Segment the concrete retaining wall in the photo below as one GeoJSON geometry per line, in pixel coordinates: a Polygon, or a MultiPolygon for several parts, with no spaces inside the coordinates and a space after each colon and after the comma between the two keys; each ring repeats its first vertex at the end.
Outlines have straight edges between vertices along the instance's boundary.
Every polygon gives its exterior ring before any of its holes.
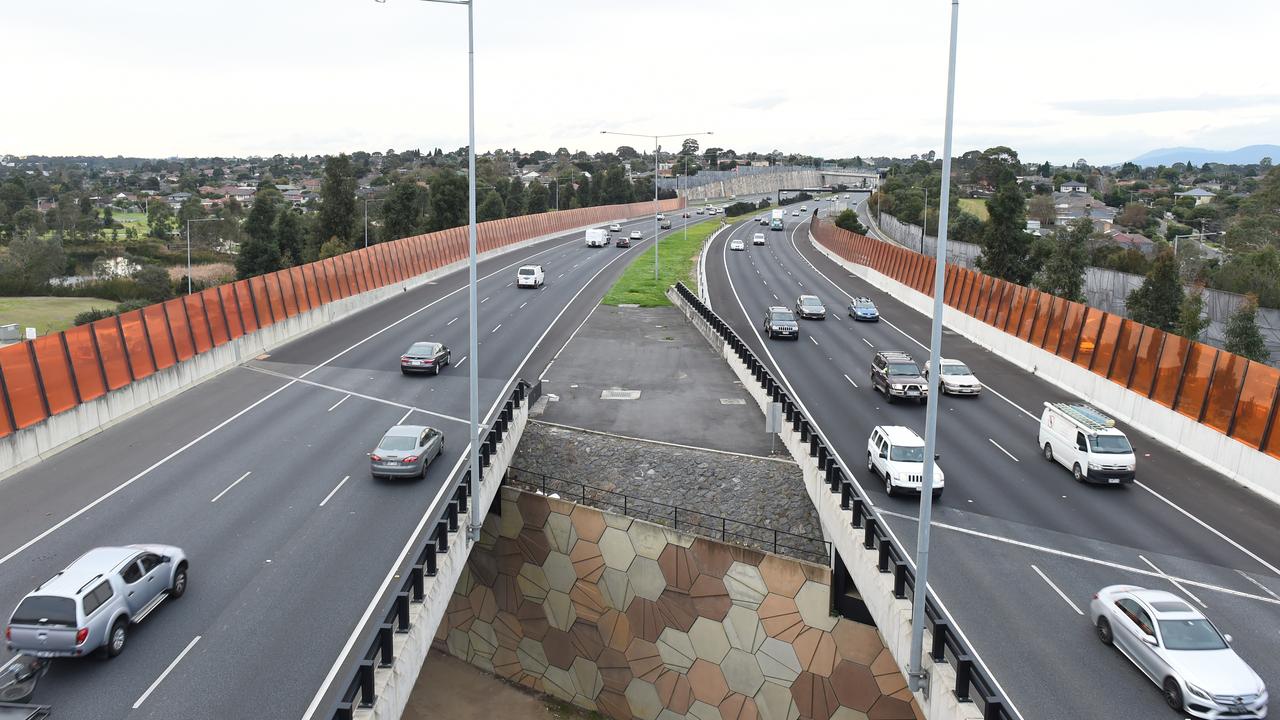
{"type": "MultiPolygon", "coordinates": [[[[40,461],[85,438],[171,397],[227,369],[382,301],[466,267],[465,259],[408,280],[334,301],[248,334],[111,392],[0,439],[0,479],[40,461]]],[[[480,254],[479,261],[515,252],[553,237],[580,231],[601,224],[594,223],[582,227],[543,235],[480,254]]]]}
{"type": "MultiPolygon", "coordinates": [[[[1083,399],[1170,447],[1240,483],[1280,505],[1280,460],[1252,448],[1071,362],[1002,331],[956,309],[944,305],[943,322],[945,326],[1032,373],[1083,399]]],[[[809,239],[815,248],[849,271],[928,317],[932,315],[932,298],[865,266],[849,262],[815,240],[810,233],[809,239]]],[[[1026,410],[1038,416],[1040,409],[1038,401],[1026,410]]]]}
{"type": "Polygon", "coordinates": [[[785,172],[742,175],[726,180],[718,180],[681,191],[682,196],[691,201],[721,198],[727,198],[731,195],[747,195],[772,193],[783,187],[797,188],[802,187],[813,187],[822,185],[822,176],[818,170],[798,170],[785,172]]]}

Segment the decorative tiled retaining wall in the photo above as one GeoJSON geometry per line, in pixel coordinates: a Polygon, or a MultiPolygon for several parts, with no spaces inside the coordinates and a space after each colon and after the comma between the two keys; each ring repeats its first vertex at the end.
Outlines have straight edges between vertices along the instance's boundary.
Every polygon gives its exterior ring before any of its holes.
{"type": "Polygon", "coordinates": [[[830,615],[831,572],[827,568],[676,532],[661,526],[540,495],[504,488],[501,493],[501,516],[489,515],[481,543],[473,550],[436,637],[449,653],[506,679],[621,720],[695,718],[699,720],[854,720],[861,719],[910,720],[921,717],[900,672],[875,629],[830,615]]]}

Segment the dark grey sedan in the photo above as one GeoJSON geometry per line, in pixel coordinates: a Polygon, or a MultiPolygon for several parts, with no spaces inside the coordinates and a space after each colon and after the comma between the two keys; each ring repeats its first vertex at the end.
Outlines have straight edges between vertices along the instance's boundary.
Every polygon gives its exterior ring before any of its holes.
{"type": "Polygon", "coordinates": [[[443,451],[443,433],[434,427],[410,425],[398,425],[389,429],[370,454],[372,477],[425,477],[428,465],[443,451]]]}
{"type": "Polygon", "coordinates": [[[449,365],[451,362],[450,349],[442,343],[428,342],[416,342],[400,357],[400,364],[402,373],[407,374],[414,372],[429,372],[438,375],[442,367],[449,365]]]}

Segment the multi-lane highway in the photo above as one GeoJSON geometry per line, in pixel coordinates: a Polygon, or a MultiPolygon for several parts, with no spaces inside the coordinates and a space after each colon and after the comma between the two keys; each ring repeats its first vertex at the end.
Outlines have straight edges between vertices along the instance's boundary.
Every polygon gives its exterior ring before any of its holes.
{"type": "MultiPolygon", "coordinates": [[[[124,653],[116,659],[57,660],[34,698],[65,718],[297,718],[326,715],[343,679],[343,652],[384,591],[447,478],[465,462],[467,402],[466,272],[461,270],[363,311],[222,374],[0,483],[0,610],[6,617],[23,595],[86,550],[97,545],[154,542],[180,545],[191,559],[190,588],[182,599],[166,603],[131,633],[124,653]],[[366,454],[387,428],[401,421],[439,426],[446,435],[445,450],[422,481],[372,481],[366,454]],[[452,348],[453,365],[439,376],[405,377],[399,370],[399,355],[414,340],[442,341],[452,348]]],[[[628,250],[584,247],[581,231],[480,263],[478,290],[481,412],[486,419],[517,377],[535,379],[625,266],[652,241],[652,217],[623,224],[623,231],[640,230],[647,239],[628,250]],[[544,265],[547,286],[537,291],[514,288],[515,268],[526,261],[544,265]]],[[[677,212],[672,233],[683,227],[677,212]]]]}
{"type": "MultiPolygon", "coordinates": [[[[989,388],[980,398],[941,398],[938,440],[947,491],[935,508],[930,585],[1021,715],[1028,720],[1178,717],[1164,705],[1159,691],[1128,661],[1096,639],[1087,615],[1091,594],[1106,584],[1127,583],[1169,590],[1189,599],[1235,640],[1234,646],[1275,692],[1280,684],[1280,552],[1275,542],[1280,510],[1153,439],[1124,427],[1138,453],[1138,484],[1121,488],[1077,485],[1063,468],[1041,459],[1037,446],[1038,417],[1044,401],[1075,398],[946,330],[942,353],[966,362],[989,388]]],[[[888,496],[866,468],[866,439],[875,424],[902,424],[923,432],[925,408],[914,403],[889,405],[868,384],[870,361],[877,350],[905,350],[922,365],[928,354],[929,319],[853,276],[813,248],[808,239],[808,214],[792,218],[789,205],[785,232],[773,232],[748,222],[720,235],[708,250],[707,273],[712,307],[779,373],[837,451],[839,461],[864,488],[898,539],[914,552],[916,500],[888,496]],[[800,293],[817,294],[829,307],[826,321],[800,321],[800,340],[764,340],[760,331],[765,309],[772,304],[792,307],[800,293]],[[856,323],[843,311],[852,296],[871,296],[884,316],[880,323],[856,323]],[[727,250],[730,238],[744,239],[746,251],[727,250]],[[751,246],[751,235],[765,231],[766,246],[751,246]]]]}

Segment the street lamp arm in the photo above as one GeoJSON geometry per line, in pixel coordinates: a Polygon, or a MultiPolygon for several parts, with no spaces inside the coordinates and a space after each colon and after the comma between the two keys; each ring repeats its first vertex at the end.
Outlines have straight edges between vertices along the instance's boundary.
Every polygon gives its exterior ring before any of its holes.
{"type": "Polygon", "coordinates": [[[643,134],[603,130],[599,133],[604,134],[646,138],[657,140],[658,139],[676,137],[687,137],[705,135],[713,135],[714,131],[708,131],[684,133],[674,133],[657,135],[653,134],[643,134]]]}

